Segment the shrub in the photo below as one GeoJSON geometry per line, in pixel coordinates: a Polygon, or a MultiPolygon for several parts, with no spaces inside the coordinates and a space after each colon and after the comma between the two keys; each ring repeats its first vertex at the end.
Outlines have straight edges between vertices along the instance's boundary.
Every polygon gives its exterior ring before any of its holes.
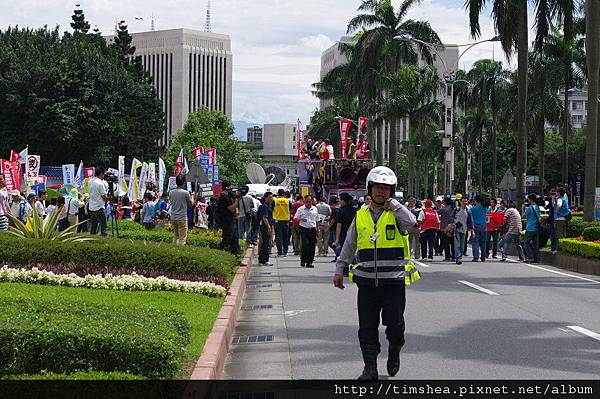
{"type": "MultiPolygon", "coordinates": [[[[173,234],[163,230],[147,230],[143,227],[142,230],[131,230],[119,231],[119,238],[122,239],[139,240],[155,242],[172,243],[173,239],[173,234]]],[[[193,234],[187,236],[187,245],[197,247],[205,247],[217,249],[221,241],[221,238],[213,237],[207,237],[193,234]]]]}
{"type": "Polygon", "coordinates": [[[30,265],[40,263],[56,266],[78,264],[125,269],[156,271],[177,274],[192,274],[200,276],[222,276],[230,279],[238,262],[236,257],[226,252],[207,248],[193,248],[170,245],[161,245],[154,243],[143,243],[124,240],[109,239],[96,242],[60,242],[31,239],[17,239],[5,234],[0,234],[0,260],[1,264],[24,265],[30,265]]]}
{"type": "Polygon", "coordinates": [[[600,227],[588,227],[583,230],[582,236],[583,235],[584,240],[589,241],[595,241],[600,240],[600,227]]]}
{"type": "Polygon", "coordinates": [[[70,373],[92,369],[99,371],[122,371],[152,378],[173,378],[179,371],[186,346],[190,339],[190,326],[182,314],[139,306],[105,305],[68,301],[55,302],[22,298],[4,300],[0,312],[0,375],[9,375],[25,373],[35,374],[45,370],[55,373],[70,373]]]}
{"type": "Polygon", "coordinates": [[[570,238],[579,237],[583,235],[583,230],[589,227],[600,227],[600,222],[587,222],[580,219],[573,218],[568,224],[567,229],[567,236],[570,238]]]}
{"type": "Polygon", "coordinates": [[[572,239],[559,239],[559,249],[566,252],[579,256],[596,258],[600,259],[600,244],[572,239]]]}

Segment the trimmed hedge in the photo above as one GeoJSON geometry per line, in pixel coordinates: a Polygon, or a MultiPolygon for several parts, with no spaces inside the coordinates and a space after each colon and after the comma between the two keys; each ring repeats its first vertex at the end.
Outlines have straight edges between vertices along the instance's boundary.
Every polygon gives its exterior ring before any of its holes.
{"type": "Polygon", "coordinates": [[[584,229],[582,234],[585,241],[593,241],[600,240],[600,226],[598,227],[588,227],[584,229]]]}
{"type": "Polygon", "coordinates": [[[587,222],[580,219],[573,218],[572,220],[568,222],[567,229],[567,235],[569,238],[573,238],[582,236],[585,229],[591,227],[600,227],[600,222],[587,222]]]}
{"type": "Polygon", "coordinates": [[[222,276],[230,280],[238,263],[237,258],[229,253],[223,251],[206,248],[194,248],[148,242],[134,242],[125,240],[107,239],[94,242],[62,242],[32,239],[21,239],[5,234],[0,234],[0,263],[15,265],[34,265],[38,263],[55,266],[85,265],[123,269],[158,271],[175,274],[191,274],[199,276],[222,276]]]}
{"type": "Polygon", "coordinates": [[[120,371],[152,378],[174,378],[180,369],[186,346],[190,340],[190,324],[181,313],[139,306],[103,305],[83,302],[34,300],[30,298],[4,299],[0,311],[0,375],[35,374],[44,370],[54,373],[71,373],[90,369],[109,372],[120,371]]]}
{"type": "Polygon", "coordinates": [[[559,239],[559,249],[568,253],[580,256],[587,257],[596,258],[600,259],[600,244],[572,239],[559,239]]]}
{"type": "MultiPolygon", "coordinates": [[[[119,231],[119,238],[122,239],[139,240],[155,242],[172,243],[173,239],[173,234],[161,229],[147,230],[142,227],[142,230],[131,230],[119,231]]],[[[204,237],[204,236],[188,234],[186,243],[188,246],[199,247],[206,247],[216,249],[218,249],[221,239],[216,237],[204,237]]]]}

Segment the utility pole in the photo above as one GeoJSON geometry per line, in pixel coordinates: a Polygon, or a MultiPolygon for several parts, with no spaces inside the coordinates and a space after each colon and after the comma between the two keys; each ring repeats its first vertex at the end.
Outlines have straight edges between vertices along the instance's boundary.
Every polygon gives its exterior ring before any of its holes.
{"type": "Polygon", "coordinates": [[[210,0],[208,0],[207,7],[206,18],[205,27],[205,31],[207,32],[211,32],[211,4],[210,0]]]}

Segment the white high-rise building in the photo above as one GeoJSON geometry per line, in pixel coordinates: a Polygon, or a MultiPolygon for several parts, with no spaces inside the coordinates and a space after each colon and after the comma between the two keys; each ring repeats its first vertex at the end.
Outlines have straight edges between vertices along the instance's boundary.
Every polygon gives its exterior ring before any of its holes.
{"type": "MultiPolygon", "coordinates": [[[[136,47],[135,57],[139,57],[145,69],[152,77],[152,82],[162,103],[166,118],[164,133],[158,145],[168,146],[171,138],[185,123],[189,114],[201,107],[223,112],[230,120],[232,115],[232,55],[230,37],[226,35],[189,29],[173,29],[136,33],[132,33],[132,46],[136,47]]],[[[109,43],[114,42],[114,35],[106,38],[109,43]]]]}

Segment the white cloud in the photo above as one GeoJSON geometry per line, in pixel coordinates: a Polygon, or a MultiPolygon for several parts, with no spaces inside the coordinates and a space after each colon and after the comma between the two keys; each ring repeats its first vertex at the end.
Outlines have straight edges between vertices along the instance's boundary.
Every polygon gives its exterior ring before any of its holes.
{"type": "MultiPolygon", "coordinates": [[[[361,0],[212,0],[213,31],[230,35],[234,57],[234,100],[233,108],[234,118],[258,123],[279,122],[294,122],[298,117],[307,123],[318,102],[310,92],[311,86],[319,77],[321,52],[346,33],[347,23],[356,12],[361,0]]],[[[203,30],[205,20],[206,0],[131,0],[126,2],[113,0],[81,0],[80,3],[92,28],[97,25],[104,34],[112,33],[116,20],[126,19],[132,32],[150,30],[150,17],[154,12],[156,29],[184,27],[203,30]],[[134,17],[143,17],[145,21],[136,21],[134,17]]],[[[0,0],[0,29],[15,25],[36,27],[61,25],[61,31],[69,30],[70,17],[76,2],[64,0],[0,0]]],[[[428,20],[445,43],[469,43],[468,17],[463,0],[425,0],[408,14],[409,18],[428,20]]],[[[477,58],[492,57],[493,44],[482,44],[469,51],[461,60],[461,68],[469,67],[477,58]]],[[[492,37],[494,33],[491,19],[486,14],[481,17],[482,37],[492,37]]],[[[495,53],[496,59],[505,59],[497,43],[495,53]]],[[[401,0],[393,0],[396,6],[401,0]]]]}

